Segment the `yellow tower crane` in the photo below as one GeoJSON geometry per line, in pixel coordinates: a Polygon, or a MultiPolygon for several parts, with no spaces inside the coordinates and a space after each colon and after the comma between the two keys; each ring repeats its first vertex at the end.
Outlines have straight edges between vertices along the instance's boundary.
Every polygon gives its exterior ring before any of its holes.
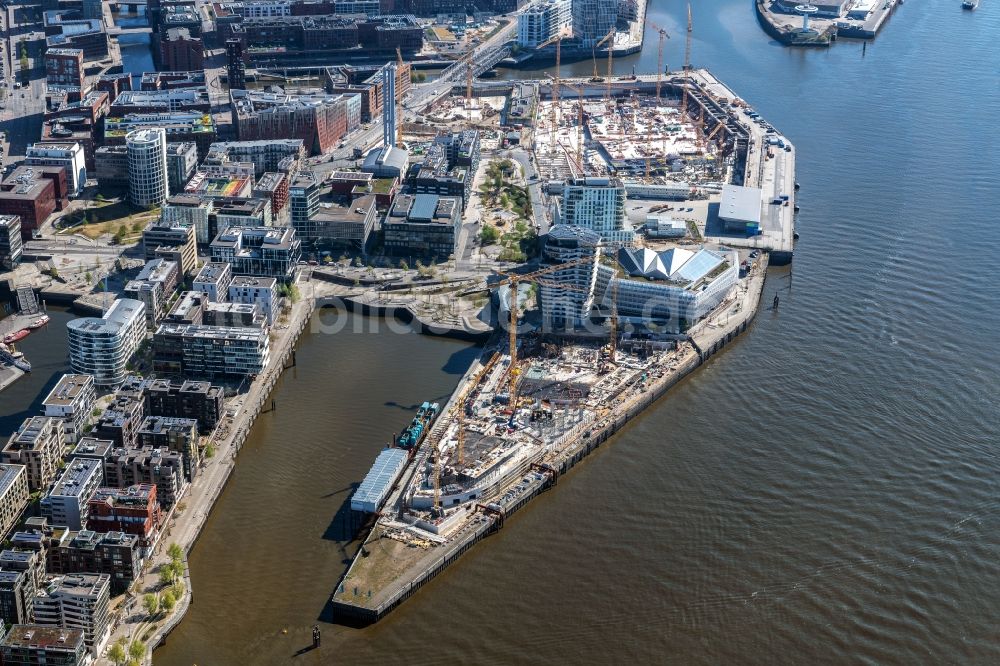
{"type": "Polygon", "coordinates": [[[614,37],[616,33],[616,28],[612,26],[607,35],[597,42],[596,47],[600,47],[611,40],[608,46],[608,58],[605,100],[610,101],[611,97],[612,77],[613,59],[614,37]]]}
{"type": "Polygon", "coordinates": [[[556,140],[558,127],[560,96],[560,90],[561,42],[565,35],[562,30],[557,35],[539,45],[537,48],[540,49],[555,43],[556,49],[555,77],[553,77],[552,96],[553,104],[551,116],[551,124],[552,124],[550,141],[552,151],[555,152],[556,148],[556,140]]]}
{"type": "Polygon", "coordinates": [[[661,98],[661,88],[664,69],[663,59],[665,39],[669,39],[670,37],[666,30],[652,22],[648,24],[657,31],[658,37],[658,61],[656,87],[656,98],[658,103],[661,98]]]}
{"type": "Polygon", "coordinates": [[[684,69],[685,75],[684,86],[681,107],[681,117],[682,123],[687,117],[688,77],[691,67],[691,52],[693,29],[692,13],[690,3],[687,4],[687,25],[685,51],[684,69]]]}
{"type": "MultiPolygon", "coordinates": [[[[525,274],[513,274],[493,286],[498,287],[505,285],[510,286],[510,313],[508,329],[508,341],[510,362],[508,374],[510,405],[516,408],[517,390],[519,375],[517,349],[518,295],[519,283],[527,281],[536,281],[539,277],[568,268],[593,261],[591,257],[581,259],[552,266],[525,274]]],[[[573,289],[577,287],[567,284],[566,288],[573,289]]]]}

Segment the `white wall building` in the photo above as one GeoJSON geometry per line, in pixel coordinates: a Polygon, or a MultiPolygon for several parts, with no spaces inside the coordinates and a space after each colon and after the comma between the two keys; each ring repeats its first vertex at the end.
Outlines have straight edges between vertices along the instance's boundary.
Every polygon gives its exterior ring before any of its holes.
{"type": "Polygon", "coordinates": [[[228,288],[228,297],[231,302],[238,303],[257,304],[267,319],[268,325],[273,325],[276,314],[278,297],[277,290],[277,278],[237,276],[233,279],[228,288]]]}
{"type": "Polygon", "coordinates": [[[564,185],[561,206],[561,223],[595,231],[606,241],[631,242],[635,234],[627,223],[625,210],[626,194],[625,187],[619,179],[604,177],[588,177],[570,180],[564,185]]]}
{"type": "Polygon", "coordinates": [[[211,302],[223,302],[227,300],[229,287],[233,280],[232,269],[230,263],[218,262],[206,262],[192,282],[192,291],[204,293],[211,302]]]}
{"type": "Polygon", "coordinates": [[[84,151],[81,145],[75,142],[65,142],[67,143],[35,144],[27,147],[25,155],[25,164],[29,165],[50,166],[63,166],[66,171],[67,186],[71,196],[77,196],[81,194],[86,185],[87,173],[84,151]]]}
{"type": "Polygon", "coordinates": [[[64,423],[64,439],[67,444],[75,444],[81,435],[84,426],[88,418],[95,399],[95,385],[93,376],[81,374],[64,374],[57,384],[43,401],[42,405],[46,416],[62,419],[64,423]]]}
{"type": "Polygon", "coordinates": [[[569,35],[572,19],[571,4],[569,0],[540,0],[524,9],[518,16],[517,33],[517,44],[524,48],[536,48],[561,32],[565,35],[569,35]]]}
{"type": "Polygon", "coordinates": [[[68,322],[70,365],[74,372],[93,375],[95,383],[99,386],[114,386],[123,382],[127,374],[126,365],[145,337],[146,320],[144,303],[130,299],[117,299],[102,318],[92,317],[75,319],[68,322]]]}
{"type": "Polygon", "coordinates": [[[162,204],[167,198],[169,191],[166,150],[166,134],[163,128],[148,128],[129,132],[126,136],[129,180],[129,199],[136,206],[152,206],[162,204]]]}
{"type": "Polygon", "coordinates": [[[40,502],[41,514],[48,519],[50,525],[68,526],[70,530],[80,530],[85,528],[88,515],[88,502],[103,481],[103,462],[95,458],[78,458],[69,462],[49,491],[40,502]]]}

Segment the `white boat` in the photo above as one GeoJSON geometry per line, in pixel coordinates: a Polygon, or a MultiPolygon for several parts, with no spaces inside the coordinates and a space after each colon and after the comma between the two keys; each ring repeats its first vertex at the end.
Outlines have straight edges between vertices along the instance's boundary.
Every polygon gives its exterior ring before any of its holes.
{"type": "Polygon", "coordinates": [[[973,10],[977,9],[979,4],[979,0],[963,0],[962,7],[965,10],[973,10]]]}

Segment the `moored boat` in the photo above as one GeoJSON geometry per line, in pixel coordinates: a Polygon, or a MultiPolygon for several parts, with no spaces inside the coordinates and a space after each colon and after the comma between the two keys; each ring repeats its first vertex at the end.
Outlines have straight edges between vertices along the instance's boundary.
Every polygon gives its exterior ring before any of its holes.
{"type": "Polygon", "coordinates": [[[44,326],[49,323],[50,319],[47,315],[41,315],[40,317],[29,324],[27,328],[33,330],[40,328],[44,326]]]}
{"type": "Polygon", "coordinates": [[[3,338],[3,342],[7,344],[12,344],[21,340],[28,336],[30,334],[30,330],[26,329],[21,329],[17,331],[9,334],[8,334],[3,338]]]}

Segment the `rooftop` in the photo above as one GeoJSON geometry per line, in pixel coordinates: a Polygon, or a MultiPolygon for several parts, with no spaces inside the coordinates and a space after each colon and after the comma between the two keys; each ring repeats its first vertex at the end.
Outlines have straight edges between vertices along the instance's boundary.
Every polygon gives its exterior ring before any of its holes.
{"type": "Polygon", "coordinates": [[[103,478],[102,461],[92,458],[77,458],[69,463],[51,489],[48,494],[49,497],[79,497],[88,490],[87,486],[89,481],[96,476],[100,479],[103,478]]]}
{"type": "Polygon", "coordinates": [[[114,301],[111,307],[102,318],[90,317],[74,319],[66,324],[70,330],[94,335],[99,334],[117,335],[130,322],[143,318],[145,306],[141,301],[122,298],[114,301]]]}
{"type": "Polygon", "coordinates": [[[87,390],[93,390],[94,382],[92,375],[74,374],[64,374],[43,401],[43,406],[70,406],[87,390]]]}
{"type": "Polygon", "coordinates": [[[16,648],[51,649],[65,647],[74,649],[83,644],[84,634],[82,630],[78,629],[31,624],[18,624],[12,626],[6,637],[3,641],[3,645],[16,648]]]}

